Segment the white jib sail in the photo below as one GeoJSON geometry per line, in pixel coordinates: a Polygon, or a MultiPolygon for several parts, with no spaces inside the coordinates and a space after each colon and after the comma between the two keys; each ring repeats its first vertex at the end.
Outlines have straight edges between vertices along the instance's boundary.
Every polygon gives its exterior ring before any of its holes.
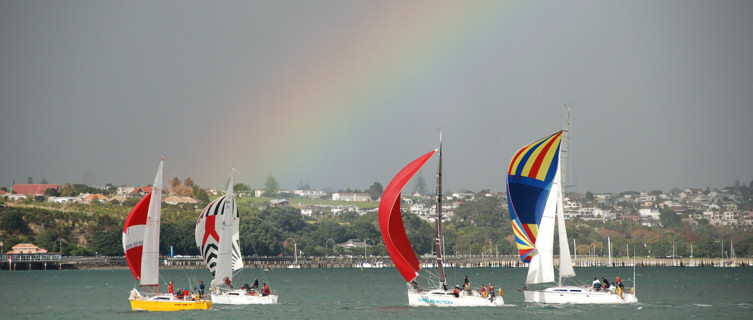
{"type": "Polygon", "coordinates": [[[144,240],[141,264],[141,272],[140,285],[144,286],[159,285],[159,247],[161,208],[161,193],[163,188],[162,183],[163,161],[161,161],[158,167],[157,173],[152,187],[152,191],[149,206],[146,224],[144,230],[144,240]]]}

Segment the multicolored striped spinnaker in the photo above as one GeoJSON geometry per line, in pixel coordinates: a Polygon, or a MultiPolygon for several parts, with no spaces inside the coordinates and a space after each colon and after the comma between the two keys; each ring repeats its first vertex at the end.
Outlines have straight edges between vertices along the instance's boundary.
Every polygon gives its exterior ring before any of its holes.
{"type": "Polygon", "coordinates": [[[546,203],[558,165],[562,131],[558,131],[519,150],[512,159],[508,170],[507,187],[508,205],[517,246],[522,262],[530,262],[535,248],[536,239],[546,203]]]}

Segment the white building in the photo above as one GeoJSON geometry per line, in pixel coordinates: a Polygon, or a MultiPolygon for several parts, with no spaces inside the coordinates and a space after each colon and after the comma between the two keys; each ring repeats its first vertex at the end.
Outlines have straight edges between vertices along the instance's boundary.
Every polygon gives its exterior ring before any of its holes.
{"type": "Polygon", "coordinates": [[[320,199],[326,196],[328,194],[327,193],[321,190],[294,190],[294,194],[299,197],[303,198],[316,199],[320,199]]]}
{"type": "Polygon", "coordinates": [[[646,219],[660,220],[660,213],[658,209],[654,208],[642,208],[638,210],[638,212],[640,217],[646,219]]]}
{"type": "Polygon", "coordinates": [[[75,197],[50,197],[46,200],[49,202],[62,203],[73,203],[77,202],[77,198],[75,197]]]}
{"type": "Polygon", "coordinates": [[[370,201],[371,199],[370,195],[367,193],[333,193],[332,198],[333,201],[348,201],[363,202],[370,201]]]}
{"type": "Polygon", "coordinates": [[[430,214],[431,213],[429,208],[426,208],[424,204],[422,203],[417,203],[410,206],[410,212],[415,215],[422,216],[426,216],[430,214]]]}

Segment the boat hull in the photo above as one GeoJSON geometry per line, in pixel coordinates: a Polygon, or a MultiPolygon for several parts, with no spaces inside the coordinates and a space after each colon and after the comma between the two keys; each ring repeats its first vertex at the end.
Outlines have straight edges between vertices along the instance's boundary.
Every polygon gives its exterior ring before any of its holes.
{"type": "Polygon", "coordinates": [[[211,309],[212,305],[212,301],[203,300],[199,301],[166,300],[151,300],[153,299],[140,300],[132,299],[130,301],[132,310],[151,311],[170,311],[193,310],[202,310],[211,309]]]}
{"type": "Polygon", "coordinates": [[[462,292],[459,297],[455,297],[450,291],[438,290],[433,290],[429,291],[408,291],[409,305],[412,306],[428,306],[451,307],[487,306],[499,306],[504,305],[504,301],[502,297],[495,297],[493,300],[489,298],[484,298],[477,294],[475,291],[469,294],[462,292]]]}
{"type": "Polygon", "coordinates": [[[619,294],[614,294],[608,291],[594,291],[587,288],[577,287],[553,287],[542,290],[524,290],[524,294],[525,302],[552,304],[614,304],[635,303],[639,302],[634,294],[624,293],[622,298],[619,294]]]}
{"type": "Polygon", "coordinates": [[[213,303],[217,304],[230,305],[238,305],[261,304],[277,304],[278,296],[273,294],[273,295],[262,296],[257,294],[253,295],[248,295],[245,291],[239,290],[217,294],[211,294],[211,298],[213,303]]]}

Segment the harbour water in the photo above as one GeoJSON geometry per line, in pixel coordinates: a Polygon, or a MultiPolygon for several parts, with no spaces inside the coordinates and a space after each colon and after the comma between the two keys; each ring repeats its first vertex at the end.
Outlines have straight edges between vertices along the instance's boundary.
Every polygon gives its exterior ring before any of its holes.
{"type": "MultiPolygon", "coordinates": [[[[252,282],[255,276],[269,284],[279,295],[278,305],[229,307],[219,306],[207,311],[188,311],[165,313],[131,312],[128,296],[135,283],[129,270],[0,271],[0,302],[3,319],[203,319],[209,318],[318,319],[583,319],[749,319],[753,314],[753,268],[662,268],[637,268],[637,294],[640,304],[599,306],[577,305],[548,306],[524,303],[520,289],[527,270],[522,268],[448,268],[449,285],[462,284],[464,275],[468,275],[474,287],[490,282],[504,291],[505,306],[494,308],[454,308],[408,307],[405,284],[396,269],[275,269],[263,272],[258,269],[244,269],[241,282],[252,282]]],[[[176,288],[195,286],[198,280],[210,281],[207,269],[161,270],[162,281],[174,281],[176,288]]],[[[594,277],[612,279],[619,275],[624,281],[632,279],[633,268],[575,268],[580,282],[589,284],[594,277]]],[[[632,286],[632,281],[626,281],[626,285],[632,286]]]]}

